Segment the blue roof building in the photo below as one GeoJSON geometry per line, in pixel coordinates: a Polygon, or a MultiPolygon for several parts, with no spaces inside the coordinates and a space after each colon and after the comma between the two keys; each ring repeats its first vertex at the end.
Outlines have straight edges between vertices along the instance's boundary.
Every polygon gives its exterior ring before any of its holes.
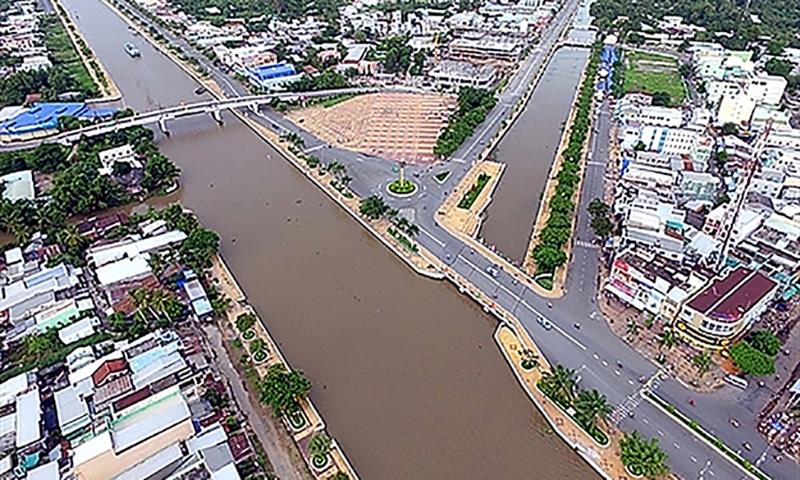
{"type": "Polygon", "coordinates": [[[84,103],[34,103],[31,107],[23,110],[0,123],[0,138],[6,141],[20,139],[24,136],[40,136],[44,134],[50,134],[58,128],[58,118],[64,116],[72,116],[82,120],[93,120],[99,118],[110,117],[116,111],[111,109],[91,109],[84,103]]]}
{"type": "Polygon", "coordinates": [[[302,78],[302,74],[298,74],[291,64],[283,63],[278,63],[274,64],[266,65],[255,67],[245,67],[245,73],[251,82],[260,87],[270,90],[279,89],[302,78]]]}

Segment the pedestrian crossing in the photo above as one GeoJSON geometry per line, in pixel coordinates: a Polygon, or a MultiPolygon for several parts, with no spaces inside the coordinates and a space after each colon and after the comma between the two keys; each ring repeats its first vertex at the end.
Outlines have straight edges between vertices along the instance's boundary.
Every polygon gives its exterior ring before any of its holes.
{"type": "Polygon", "coordinates": [[[627,396],[624,401],[617,405],[609,416],[609,422],[616,426],[623,420],[634,412],[644,399],[644,394],[646,391],[653,392],[658,389],[663,380],[662,375],[664,370],[660,370],[635,392],[627,396]]]}
{"type": "Polygon", "coordinates": [[[596,249],[600,247],[599,246],[590,241],[582,240],[576,240],[575,245],[579,247],[592,249],[596,249]]]}

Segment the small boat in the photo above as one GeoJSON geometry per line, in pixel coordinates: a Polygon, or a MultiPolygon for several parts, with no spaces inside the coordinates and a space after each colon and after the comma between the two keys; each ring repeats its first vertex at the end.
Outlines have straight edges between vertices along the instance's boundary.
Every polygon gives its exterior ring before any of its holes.
{"type": "Polygon", "coordinates": [[[141,54],[139,50],[136,46],[129,42],[124,44],[124,49],[127,54],[132,57],[139,57],[141,54]]]}

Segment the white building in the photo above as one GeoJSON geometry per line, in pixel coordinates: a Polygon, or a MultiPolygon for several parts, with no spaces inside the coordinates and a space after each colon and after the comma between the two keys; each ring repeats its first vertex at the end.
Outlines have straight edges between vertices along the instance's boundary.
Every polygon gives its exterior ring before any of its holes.
{"type": "Polygon", "coordinates": [[[492,65],[482,65],[480,66],[467,62],[450,61],[446,60],[441,62],[430,71],[428,75],[444,88],[459,88],[465,86],[487,89],[491,88],[497,79],[497,68],[492,65]]]}
{"type": "Polygon", "coordinates": [[[127,144],[122,146],[101,151],[98,154],[102,167],[98,170],[101,175],[111,175],[113,171],[113,167],[115,163],[128,163],[132,168],[141,169],[143,166],[140,161],[136,159],[135,153],[131,145],[127,144]]]}
{"type": "Polygon", "coordinates": [[[733,123],[740,126],[744,125],[748,125],[753,112],[756,106],[756,102],[748,95],[745,92],[741,91],[734,95],[725,95],[720,102],[717,112],[717,120],[718,124],[733,123]]]}
{"type": "Polygon", "coordinates": [[[787,85],[787,80],[783,77],[764,74],[760,74],[749,78],[746,87],[746,93],[756,104],[779,105],[787,85]]]}

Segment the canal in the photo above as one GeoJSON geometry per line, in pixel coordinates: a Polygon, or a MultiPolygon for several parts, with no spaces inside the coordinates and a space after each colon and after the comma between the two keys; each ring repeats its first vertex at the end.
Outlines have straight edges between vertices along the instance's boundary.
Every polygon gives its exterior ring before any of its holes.
{"type": "Polygon", "coordinates": [[[588,49],[572,48],[560,48],[553,56],[524,110],[493,152],[494,157],[507,166],[487,212],[480,234],[488,245],[492,245],[508,257],[521,263],[525,256],[544,190],[573,101],[576,89],[589,55],[588,49]]]}
{"type": "MultiPolygon", "coordinates": [[[[552,433],[518,384],[491,337],[497,323],[448,284],[418,277],[252,132],[228,113],[224,127],[219,127],[209,118],[193,118],[171,124],[172,137],[159,139],[160,148],[182,168],[182,187],[175,196],[222,237],[222,252],[235,275],[293,367],[303,370],[313,383],[312,398],[362,479],[480,478],[525,479],[597,479],[596,473],[552,433]]],[[[141,111],[195,100],[196,83],[140,37],[131,36],[122,20],[97,0],[65,0],[68,9],[125,96],[125,104],[141,111]],[[141,58],[131,60],[121,49],[130,40],[141,50],[141,58]]]]}

